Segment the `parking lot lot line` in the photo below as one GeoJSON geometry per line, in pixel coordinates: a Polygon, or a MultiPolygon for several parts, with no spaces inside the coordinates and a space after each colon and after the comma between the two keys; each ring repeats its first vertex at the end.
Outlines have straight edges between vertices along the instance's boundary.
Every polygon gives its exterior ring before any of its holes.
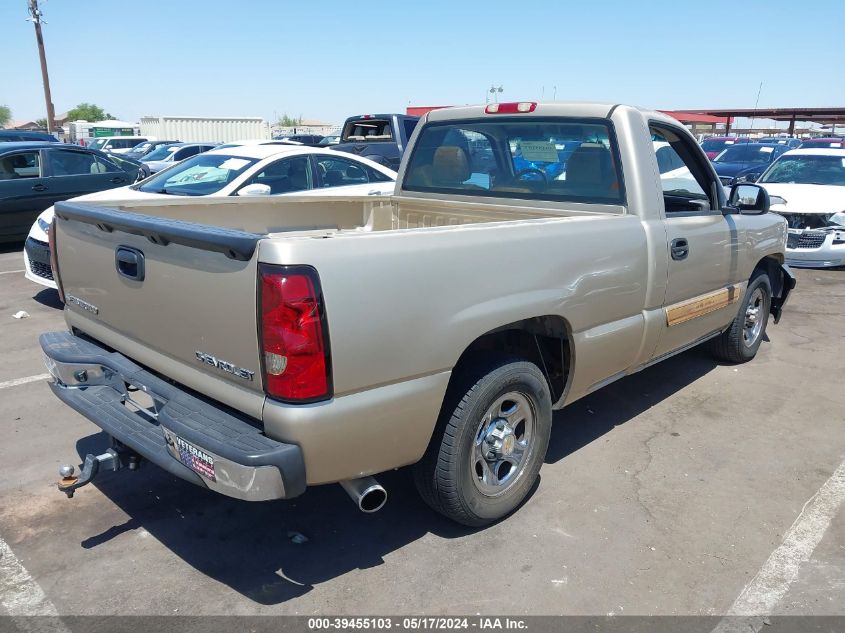
{"type": "Polygon", "coordinates": [[[759,631],[765,624],[761,616],[770,615],[789,589],[801,566],[808,561],[845,500],[845,462],[844,460],[817,492],[805,504],[794,523],[786,533],[780,546],[774,550],[760,570],[737,598],[729,610],[726,618],[715,628],[713,633],[729,633],[735,631],[759,631]],[[737,616],[749,617],[748,621],[737,620],[737,616]]]}
{"type": "Polygon", "coordinates": [[[53,604],[46,596],[43,590],[20,562],[6,542],[0,537],[0,603],[10,616],[57,616],[58,612],[53,604]]]}
{"type": "Polygon", "coordinates": [[[1,271],[0,274],[1,275],[16,273],[21,273],[25,272],[24,268],[19,270],[1,271]]]}
{"type": "Polygon", "coordinates": [[[44,380],[50,377],[50,373],[44,373],[16,379],[0,382],[0,389],[3,389],[39,381],[44,380]]]}

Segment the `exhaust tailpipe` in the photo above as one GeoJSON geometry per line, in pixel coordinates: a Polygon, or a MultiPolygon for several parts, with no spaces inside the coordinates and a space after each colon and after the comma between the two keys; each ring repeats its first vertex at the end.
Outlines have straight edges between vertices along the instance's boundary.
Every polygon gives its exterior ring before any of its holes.
{"type": "Polygon", "coordinates": [[[387,491],[372,477],[363,477],[363,478],[341,481],[340,484],[350,497],[357,505],[360,510],[366,513],[373,513],[381,509],[387,501],[387,491]]]}

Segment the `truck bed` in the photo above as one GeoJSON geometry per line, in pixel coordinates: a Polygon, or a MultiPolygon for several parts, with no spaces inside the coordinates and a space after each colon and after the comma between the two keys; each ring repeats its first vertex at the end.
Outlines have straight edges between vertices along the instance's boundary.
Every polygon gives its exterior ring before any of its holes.
{"type": "Polygon", "coordinates": [[[132,201],[87,202],[83,204],[174,220],[267,235],[295,232],[315,232],[384,231],[534,219],[605,214],[578,208],[586,205],[573,204],[570,209],[552,210],[509,204],[472,203],[404,197],[400,201],[394,198],[318,196],[284,196],[269,198],[201,198],[179,197],[162,204],[162,200],[132,201]]]}

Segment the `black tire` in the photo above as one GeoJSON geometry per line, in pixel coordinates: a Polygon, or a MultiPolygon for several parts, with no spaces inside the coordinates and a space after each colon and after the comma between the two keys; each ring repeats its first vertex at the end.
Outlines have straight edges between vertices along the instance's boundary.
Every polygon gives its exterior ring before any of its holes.
{"type": "MultiPolygon", "coordinates": [[[[505,517],[519,507],[534,485],[547,450],[552,422],[551,397],[548,384],[540,369],[532,363],[513,357],[503,355],[482,357],[467,361],[456,371],[446,395],[434,435],[424,456],[413,468],[414,482],[424,501],[432,508],[458,523],[475,527],[487,525],[505,517]],[[499,494],[487,495],[478,488],[485,483],[476,483],[478,463],[472,465],[477,438],[482,434],[482,418],[498,400],[510,394],[523,397],[534,417],[530,424],[530,435],[524,435],[525,445],[519,467],[504,476],[512,478],[499,494]]],[[[524,434],[529,427],[528,420],[522,422],[524,434]]],[[[511,401],[506,398],[502,407],[511,401]]]]}
{"type": "Polygon", "coordinates": [[[772,294],[770,279],[765,271],[757,270],[751,278],[737,314],[730,327],[718,337],[713,340],[712,352],[715,357],[721,360],[736,363],[748,362],[754,358],[764,337],[768,321],[772,294]],[[758,288],[763,297],[757,309],[757,318],[762,320],[760,327],[750,341],[746,338],[747,313],[751,304],[756,302],[758,288]]]}

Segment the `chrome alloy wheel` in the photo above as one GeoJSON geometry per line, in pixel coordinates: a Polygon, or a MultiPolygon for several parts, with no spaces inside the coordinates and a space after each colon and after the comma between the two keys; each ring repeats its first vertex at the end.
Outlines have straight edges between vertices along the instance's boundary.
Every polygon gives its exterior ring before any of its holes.
{"type": "Polygon", "coordinates": [[[474,483],[479,491],[486,496],[496,496],[503,493],[520,478],[533,448],[535,411],[528,397],[518,392],[508,392],[497,399],[487,410],[480,423],[475,436],[470,465],[474,483]]]}
{"type": "Polygon", "coordinates": [[[743,340],[746,346],[750,347],[754,345],[760,335],[766,315],[765,312],[767,310],[765,294],[762,288],[757,287],[752,294],[748,301],[746,306],[745,319],[743,331],[743,340]]]}

